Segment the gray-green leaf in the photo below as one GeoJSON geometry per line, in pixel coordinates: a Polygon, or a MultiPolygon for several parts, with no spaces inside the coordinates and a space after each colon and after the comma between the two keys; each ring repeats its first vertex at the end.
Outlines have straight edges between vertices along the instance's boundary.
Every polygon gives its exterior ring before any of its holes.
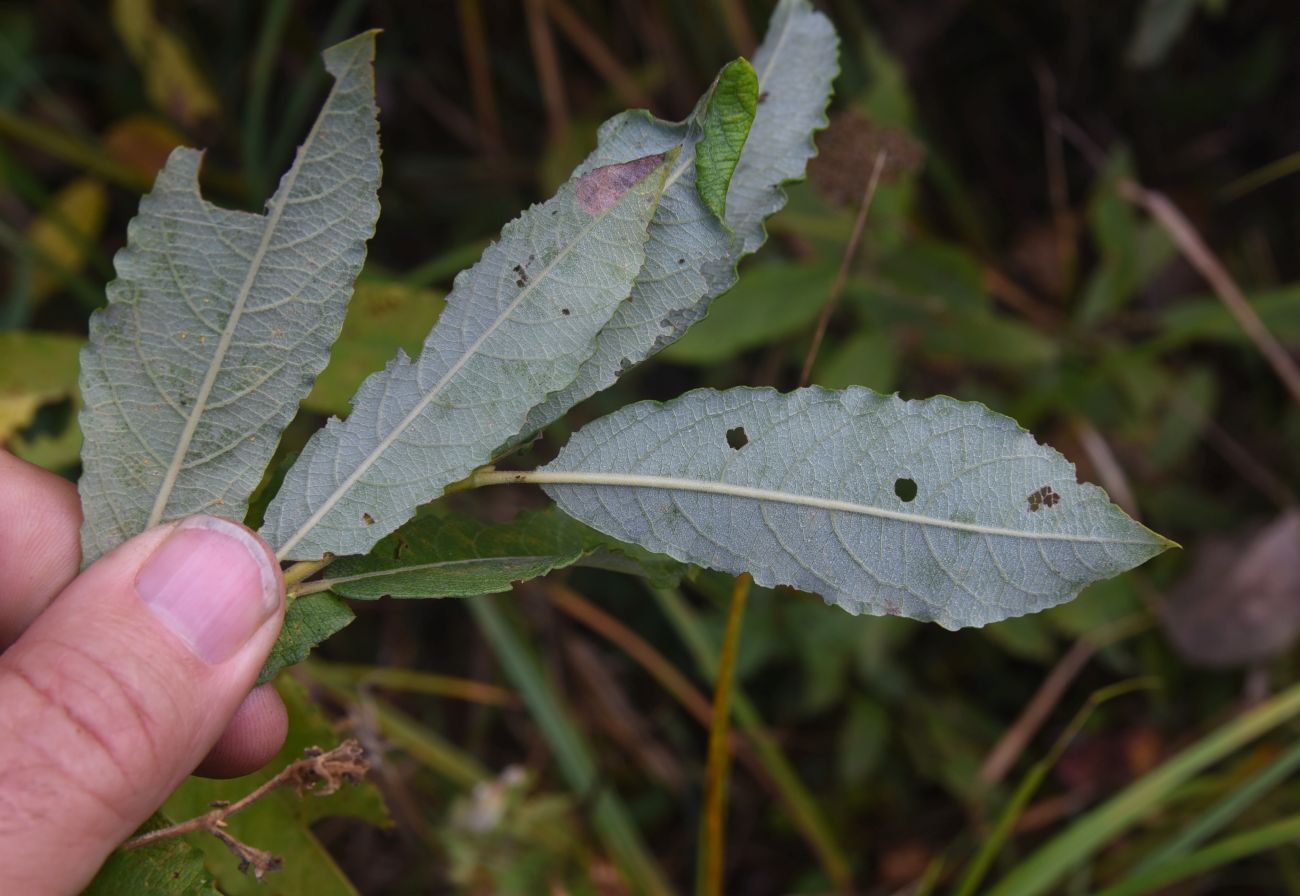
{"type": "Polygon", "coordinates": [[[681,336],[689,326],[704,316],[711,301],[736,283],[735,267],[741,257],[758,249],[766,238],[764,221],[786,204],[782,184],[802,177],[808,160],[816,151],[812,133],[827,124],[825,112],[838,66],[838,42],[833,26],[805,0],[780,0],[767,34],[753,60],[759,87],[753,123],[725,191],[726,225],[707,208],[694,184],[695,151],[710,108],[740,104],[751,86],[744,68],[728,65],[693,115],[678,125],[659,120],[642,111],[623,113],[602,125],[597,148],[579,170],[620,161],[679,145],[683,147],[650,230],[645,266],[634,285],[631,300],[620,308],[598,336],[595,351],[581,367],[572,383],[532,412],[522,434],[534,433],[563,415],[570,407],[612,384],[623,373],[681,336]]]}
{"type": "Polygon", "coordinates": [[[478,264],[458,276],[444,311],[415,363],[401,353],[386,369],[367,378],[353,402],[354,411],[345,421],[334,419],[311,439],[268,509],[262,532],[284,559],[363,553],[410,518],[416,507],[439,496],[447,484],[462,478],[489,459],[493,450],[519,432],[530,409],[572,381],[580,363],[592,354],[594,337],[628,295],[645,258],[647,230],[676,154],[670,151],[600,168],[569,181],[552,199],[529,210],[503,230],[501,241],[488,248],[478,264]]]}
{"type": "Polygon", "coordinates": [[[838,37],[829,19],[814,10],[809,0],[781,0],[772,16],[768,32],[751,61],[758,75],[760,91],[753,126],[732,178],[727,199],[727,222],[738,234],[740,255],[754,253],[766,240],[765,220],[785,205],[784,183],[802,178],[808,159],[817,153],[813,133],[829,124],[825,112],[831,93],[831,84],[838,72],[838,37]]]}
{"type": "Polygon", "coordinates": [[[87,563],[148,526],[203,511],[240,520],[285,427],[327,360],[378,216],[379,154],[373,79],[374,33],[366,33],[325,51],[323,59],[336,82],[304,144],[262,216],[219,208],[201,199],[197,179],[202,153],[188,149],[175,149],[129,227],[127,247],[116,256],[117,279],[108,285],[108,307],[92,317],[89,342],[81,357],[81,387],[86,406],[80,418],[85,440],[80,488],[85,517],[81,546],[87,563]]]}
{"type": "Polygon", "coordinates": [[[599,530],[690,562],[734,573],[749,571],[760,585],[786,585],[817,593],[852,613],[899,614],[953,628],[983,624],[1061,604],[1091,582],[1118,574],[1165,550],[1172,543],[1129,519],[1097,486],[1077,483],[1073,465],[1006,418],[984,407],[943,397],[911,402],[854,387],[837,393],[814,386],[784,395],[770,389],[697,390],[669,403],[639,402],[580,430],[553,463],[526,479],[542,484],[563,510],[599,530]]]}

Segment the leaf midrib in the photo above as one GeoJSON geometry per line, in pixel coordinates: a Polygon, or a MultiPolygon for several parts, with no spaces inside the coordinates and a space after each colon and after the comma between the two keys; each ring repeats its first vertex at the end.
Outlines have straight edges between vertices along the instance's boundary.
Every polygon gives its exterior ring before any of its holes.
{"type": "MultiPolygon", "coordinates": [[[[190,446],[204,413],[248,300],[308,151],[317,139],[322,124],[340,86],[351,73],[362,52],[359,48],[348,66],[339,72],[317,118],[296,155],[294,163],[272,200],[260,243],[235,301],[229,318],[216,347],[204,379],[195,397],[193,407],[180,436],[172,458],[155,499],[146,527],[151,528],[161,522],[190,446]]],[[[194,187],[199,203],[206,203],[199,190],[198,181],[195,177],[194,187]]]]}
{"type": "Polygon", "coordinates": [[[538,555],[488,556],[428,562],[321,579],[320,585],[332,588],[337,585],[353,583],[370,579],[412,574],[453,567],[493,563],[533,563],[560,560],[576,552],[561,552],[538,555]]]}
{"type": "Polygon", "coordinates": [[[366,457],[283,544],[277,551],[277,558],[282,561],[288,558],[290,552],[339,502],[343,497],[419,417],[428,406],[476,354],[482,346],[513,314],[525,299],[549,278],[559,264],[564,260],[616,209],[644,182],[644,177],[622,197],[588,223],[557,255],[553,260],[528,283],[430,390],[421,398],[407,415],[387,433],[366,457]]]}
{"type": "Polygon", "coordinates": [[[839,500],[728,483],[652,475],[604,472],[544,471],[526,472],[494,472],[477,474],[473,479],[476,486],[513,483],[544,485],[574,485],[594,487],[652,488],[714,494],[731,497],[788,504],[875,517],[923,526],[969,532],[977,534],[1034,540],[1115,545],[1155,545],[1157,541],[1123,539],[1071,533],[1033,532],[944,519],[839,500]]]}

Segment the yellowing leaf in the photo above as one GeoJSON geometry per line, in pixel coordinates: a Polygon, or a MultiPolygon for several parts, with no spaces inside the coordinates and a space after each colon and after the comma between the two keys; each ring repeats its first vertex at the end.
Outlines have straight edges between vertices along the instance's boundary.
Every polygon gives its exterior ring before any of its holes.
{"type": "Polygon", "coordinates": [[[31,223],[26,233],[27,241],[36,251],[41,263],[35,273],[32,289],[35,300],[40,301],[58,290],[66,274],[79,272],[85,264],[88,247],[98,240],[104,226],[108,200],[106,186],[98,179],[83,177],[72,181],[56,193],[47,209],[31,223]]]}
{"type": "Polygon", "coordinates": [[[31,423],[36,411],[43,405],[62,400],[76,392],[78,362],[76,357],[83,341],[79,338],[60,334],[15,331],[0,333],[0,442],[6,441],[31,423]]]}
{"type": "Polygon", "coordinates": [[[112,10],[114,26],[132,59],[144,75],[147,93],[154,104],[185,125],[190,126],[215,115],[220,108],[216,97],[205,78],[194,64],[184,44],[157,20],[153,0],[114,0],[112,10]]]}

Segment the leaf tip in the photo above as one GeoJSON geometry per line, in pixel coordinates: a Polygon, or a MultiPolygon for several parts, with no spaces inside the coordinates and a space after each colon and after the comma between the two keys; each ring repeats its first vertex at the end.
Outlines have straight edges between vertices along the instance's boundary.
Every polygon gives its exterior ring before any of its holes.
{"type": "Polygon", "coordinates": [[[367,63],[373,63],[375,55],[375,44],[377,35],[381,33],[382,29],[372,28],[325,49],[322,54],[326,70],[337,79],[341,79],[359,59],[367,63]]]}

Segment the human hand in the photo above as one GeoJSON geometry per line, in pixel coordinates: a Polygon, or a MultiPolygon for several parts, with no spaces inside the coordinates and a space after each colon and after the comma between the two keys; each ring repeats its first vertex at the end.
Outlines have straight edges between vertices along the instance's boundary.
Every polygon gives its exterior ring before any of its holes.
{"type": "Polygon", "coordinates": [[[270,685],[250,690],[282,626],[284,583],[271,549],[246,527],[204,516],[156,527],[128,541],[78,575],[80,503],[71,483],[0,451],[0,742],[0,893],[76,893],[90,881],[108,854],[137,828],[191,772],[222,778],[247,773],[270,761],[286,737],[285,708],[270,685]]]}

